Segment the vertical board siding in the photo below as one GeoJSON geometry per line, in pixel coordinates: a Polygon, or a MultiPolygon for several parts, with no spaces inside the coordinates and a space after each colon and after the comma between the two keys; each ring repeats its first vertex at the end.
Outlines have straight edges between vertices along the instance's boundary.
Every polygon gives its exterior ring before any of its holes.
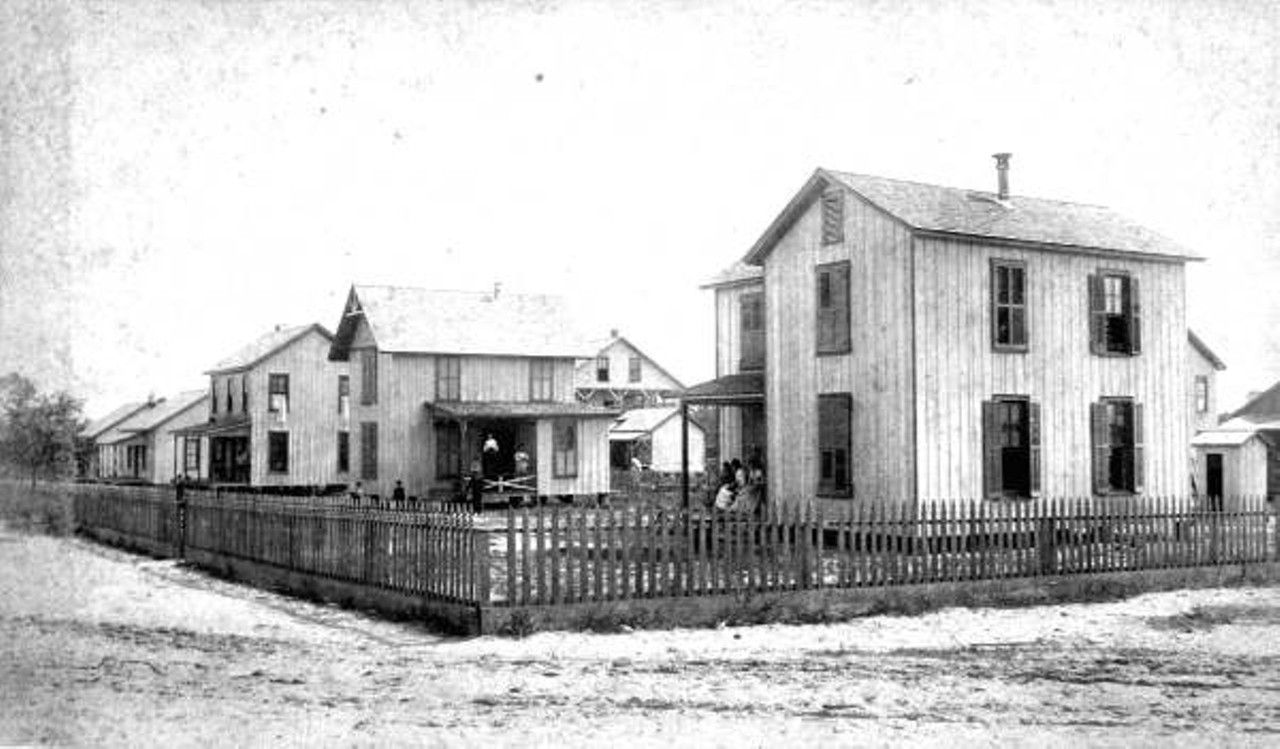
{"type": "Polygon", "coordinates": [[[538,493],[546,496],[567,495],[590,495],[606,493],[610,491],[610,475],[608,437],[609,419],[576,419],[577,427],[578,468],[576,477],[557,478],[553,474],[553,463],[552,420],[542,419],[537,422],[536,449],[535,459],[537,465],[538,493]]]}
{"type": "Polygon", "coordinates": [[[1044,495],[1086,496],[1092,493],[1090,451],[1089,404],[1105,396],[1129,396],[1144,405],[1146,494],[1185,495],[1189,490],[1188,422],[1185,418],[1188,368],[1183,265],[1175,263],[1105,258],[932,239],[915,240],[917,342],[919,489],[921,499],[982,497],[981,403],[997,394],[1026,395],[1041,404],[1042,484],[1044,495]],[[1139,280],[1142,315],[1142,352],[1136,356],[1097,356],[1090,351],[1086,286],[1088,277],[1102,268],[1126,271],[1139,280]],[[1027,268],[1029,350],[1025,353],[992,352],[988,278],[991,258],[1022,260],[1027,268]]]}
{"type": "MultiPolygon", "coordinates": [[[[716,377],[738,373],[742,351],[740,305],[741,299],[745,294],[762,291],[765,286],[762,280],[715,288],[716,346],[716,377]]],[[[768,302],[766,298],[765,316],[768,316],[768,302]]]]}
{"type": "Polygon", "coordinates": [[[208,419],[208,402],[206,397],[197,401],[162,424],[151,433],[151,443],[147,450],[155,456],[154,460],[149,459],[150,481],[157,484],[168,483],[183,471],[185,455],[182,438],[177,439],[177,451],[175,455],[175,439],[173,431],[206,423],[208,419]]]}
{"type": "Polygon", "coordinates": [[[1190,434],[1215,427],[1218,423],[1217,370],[1209,360],[1194,346],[1188,341],[1187,346],[1189,365],[1187,388],[1187,411],[1189,415],[1190,434]],[[1195,380],[1197,376],[1203,376],[1207,379],[1208,389],[1207,410],[1202,413],[1196,410],[1195,380]]]}
{"type": "MultiPolygon", "coordinates": [[[[912,465],[912,397],[910,235],[906,228],[848,192],[846,199],[844,243],[822,246],[819,204],[813,203],[775,247],[766,260],[765,283],[767,319],[766,386],[770,495],[782,503],[804,502],[817,494],[817,396],[822,393],[849,392],[853,400],[851,471],[855,502],[881,498],[909,502],[915,493],[912,465]],[[850,353],[816,357],[815,265],[842,260],[850,261],[850,353]]],[[[833,513],[850,500],[824,500],[833,513]]]]}

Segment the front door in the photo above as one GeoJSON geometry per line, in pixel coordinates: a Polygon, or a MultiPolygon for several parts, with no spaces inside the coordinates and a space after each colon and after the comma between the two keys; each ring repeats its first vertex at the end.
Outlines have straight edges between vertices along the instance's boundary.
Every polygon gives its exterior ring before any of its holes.
{"type": "Polygon", "coordinates": [[[1207,493],[1210,499],[1210,505],[1213,510],[1222,510],[1223,485],[1224,480],[1223,455],[1211,453],[1206,455],[1206,475],[1207,493]]]}

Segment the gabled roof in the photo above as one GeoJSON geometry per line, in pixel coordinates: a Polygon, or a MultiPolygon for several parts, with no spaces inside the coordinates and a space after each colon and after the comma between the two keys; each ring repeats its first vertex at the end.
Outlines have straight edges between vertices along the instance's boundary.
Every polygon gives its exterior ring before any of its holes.
{"type": "Polygon", "coordinates": [[[1207,447],[1212,446],[1239,446],[1256,437],[1260,437],[1257,432],[1253,431],[1214,429],[1204,431],[1194,436],[1191,442],[1193,446],[1207,447]]]}
{"type": "Polygon", "coordinates": [[[362,315],[379,350],[390,352],[587,358],[594,354],[588,339],[578,331],[564,299],[558,296],[522,294],[503,292],[495,296],[489,293],[433,290],[410,287],[374,286],[357,285],[352,287],[330,354],[330,359],[345,359],[362,315]]]}
{"type": "Polygon", "coordinates": [[[333,340],[333,335],[320,324],[311,324],[287,327],[279,326],[238,350],[213,366],[205,374],[218,374],[248,369],[252,367],[312,331],[316,331],[329,340],[333,340]]]}
{"type": "Polygon", "coordinates": [[[91,439],[95,439],[105,432],[149,405],[147,401],[127,403],[115,409],[104,416],[89,423],[81,432],[81,436],[91,439]]]}
{"type": "Polygon", "coordinates": [[[1205,359],[1211,363],[1215,370],[1221,371],[1226,369],[1225,363],[1192,331],[1188,328],[1188,339],[1191,346],[1197,350],[1205,359]]]}
{"type": "Polygon", "coordinates": [[[686,403],[712,404],[716,403],[731,404],[762,403],[764,399],[764,373],[757,371],[726,375],[687,388],[680,398],[686,403]]]}
{"type": "Polygon", "coordinates": [[[165,403],[164,399],[160,399],[141,404],[142,408],[138,410],[103,433],[96,438],[97,444],[111,444],[138,437],[140,431],[137,427],[148,422],[152,413],[165,403]]]}
{"type": "MultiPolygon", "coordinates": [[[[607,338],[596,341],[592,344],[596,347],[596,357],[614,344],[620,342],[624,344],[649,363],[663,375],[672,381],[676,388],[684,389],[683,383],[637,346],[622,335],[614,334],[607,338]]],[[[591,360],[582,362],[579,367],[591,367],[591,360]]],[[[622,390],[626,388],[620,387],[616,389],[622,390]]]]}
{"type": "Polygon", "coordinates": [[[704,289],[748,284],[761,281],[763,277],[763,269],[757,265],[750,265],[739,259],[730,266],[722,270],[699,286],[704,289]]]}
{"type": "Polygon", "coordinates": [[[1280,380],[1266,390],[1249,399],[1243,406],[1230,414],[1230,418],[1243,418],[1253,422],[1280,421],[1280,380]]]}
{"type": "Polygon", "coordinates": [[[624,412],[610,428],[610,434],[621,433],[650,433],[678,414],[679,408],[672,406],[635,409],[624,412]]]}
{"type": "Polygon", "coordinates": [[[1173,242],[1106,207],[1014,195],[1002,201],[993,193],[835,171],[818,168],[750,250],[744,260],[758,265],[806,208],[827,186],[843,186],[860,196],[863,200],[918,234],[976,239],[992,242],[1028,245],[1049,249],[1145,257],[1182,261],[1203,259],[1173,242]]]}
{"type": "Polygon", "coordinates": [[[206,402],[209,395],[207,390],[202,389],[182,392],[171,398],[165,399],[160,402],[154,407],[141,412],[126,425],[121,425],[121,431],[128,432],[143,432],[150,431],[192,408],[206,402]]]}

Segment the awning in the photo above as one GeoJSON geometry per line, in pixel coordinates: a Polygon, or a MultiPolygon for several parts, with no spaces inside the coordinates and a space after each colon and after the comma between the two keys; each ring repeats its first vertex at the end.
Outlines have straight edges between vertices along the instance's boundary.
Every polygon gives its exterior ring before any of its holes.
{"type": "Polygon", "coordinates": [[[519,418],[528,419],[551,418],[588,418],[615,419],[619,414],[620,410],[578,403],[544,402],[460,402],[438,403],[426,402],[424,406],[444,418],[455,419],[506,419],[519,418]]]}
{"type": "Polygon", "coordinates": [[[688,404],[735,405],[762,404],[764,400],[764,376],[762,371],[728,375],[695,385],[685,390],[681,397],[682,401],[688,404]]]}
{"type": "Polygon", "coordinates": [[[171,434],[185,437],[219,435],[233,433],[241,433],[248,435],[252,420],[247,416],[233,416],[219,421],[196,425],[175,430],[171,434]]]}

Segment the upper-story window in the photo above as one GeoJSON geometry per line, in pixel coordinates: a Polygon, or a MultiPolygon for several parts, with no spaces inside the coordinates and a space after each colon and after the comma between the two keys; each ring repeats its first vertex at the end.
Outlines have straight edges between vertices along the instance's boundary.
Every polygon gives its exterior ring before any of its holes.
{"type": "Polygon", "coordinates": [[[531,401],[554,401],[554,361],[550,359],[534,359],[530,360],[529,364],[530,370],[530,393],[529,397],[531,401]]]}
{"type": "Polygon", "coordinates": [[[603,383],[609,382],[610,376],[610,359],[606,356],[599,356],[596,360],[596,381],[603,383]]]}
{"type": "Polygon", "coordinates": [[[371,405],[377,403],[377,349],[367,349],[362,351],[361,360],[361,405],[371,405]]]}
{"type": "Polygon", "coordinates": [[[1208,377],[1204,375],[1196,375],[1194,383],[1195,409],[1198,414],[1202,414],[1208,412],[1210,407],[1209,402],[1209,384],[1208,377]]]}
{"type": "Polygon", "coordinates": [[[758,370],[763,368],[765,355],[764,304],[763,292],[745,292],[740,298],[740,310],[741,351],[739,366],[740,371],[758,370]]]}
{"type": "Polygon", "coordinates": [[[844,240],[844,195],[842,190],[834,189],[823,193],[821,200],[822,240],[822,245],[837,244],[844,240]]]}
{"type": "Polygon", "coordinates": [[[992,344],[997,351],[1026,351],[1028,346],[1026,268],[1021,261],[993,260],[991,264],[990,284],[991,290],[992,344]]]}
{"type": "Polygon", "coordinates": [[[441,401],[458,401],[461,397],[461,378],[460,357],[446,356],[436,358],[436,400],[441,401]]]}
{"type": "Polygon", "coordinates": [[[217,380],[211,378],[210,403],[210,409],[211,415],[218,415],[218,404],[219,402],[217,386],[217,380]]]}
{"type": "Polygon", "coordinates": [[[1143,451],[1143,406],[1128,398],[1105,398],[1091,406],[1091,425],[1093,449],[1093,468],[1095,493],[1129,492],[1139,493],[1143,490],[1144,480],[1143,451]]]}
{"type": "Polygon", "coordinates": [[[289,374],[271,373],[269,377],[268,386],[268,412],[287,414],[289,410],[289,374]]]}
{"type": "Polygon", "coordinates": [[[232,380],[229,376],[225,381],[225,411],[229,414],[233,412],[232,380]]]}
{"type": "Polygon", "coordinates": [[[1141,330],[1139,288],[1137,279],[1123,272],[1104,271],[1089,277],[1089,298],[1091,350],[1099,354],[1134,355],[1141,352],[1141,330]]]}
{"type": "Polygon", "coordinates": [[[247,415],[249,406],[249,392],[248,379],[247,375],[242,375],[240,380],[241,384],[241,412],[247,415]]]}
{"type": "Polygon", "coordinates": [[[338,413],[343,420],[348,419],[350,415],[350,388],[349,375],[338,375],[338,413]]]}
{"type": "Polygon", "coordinates": [[[641,381],[642,377],[641,375],[642,371],[641,358],[638,356],[630,356],[628,363],[628,381],[631,383],[637,383],[641,381]]]}
{"type": "Polygon", "coordinates": [[[850,349],[849,262],[843,261],[816,266],[816,273],[816,350],[817,354],[847,353],[850,349]]]}

